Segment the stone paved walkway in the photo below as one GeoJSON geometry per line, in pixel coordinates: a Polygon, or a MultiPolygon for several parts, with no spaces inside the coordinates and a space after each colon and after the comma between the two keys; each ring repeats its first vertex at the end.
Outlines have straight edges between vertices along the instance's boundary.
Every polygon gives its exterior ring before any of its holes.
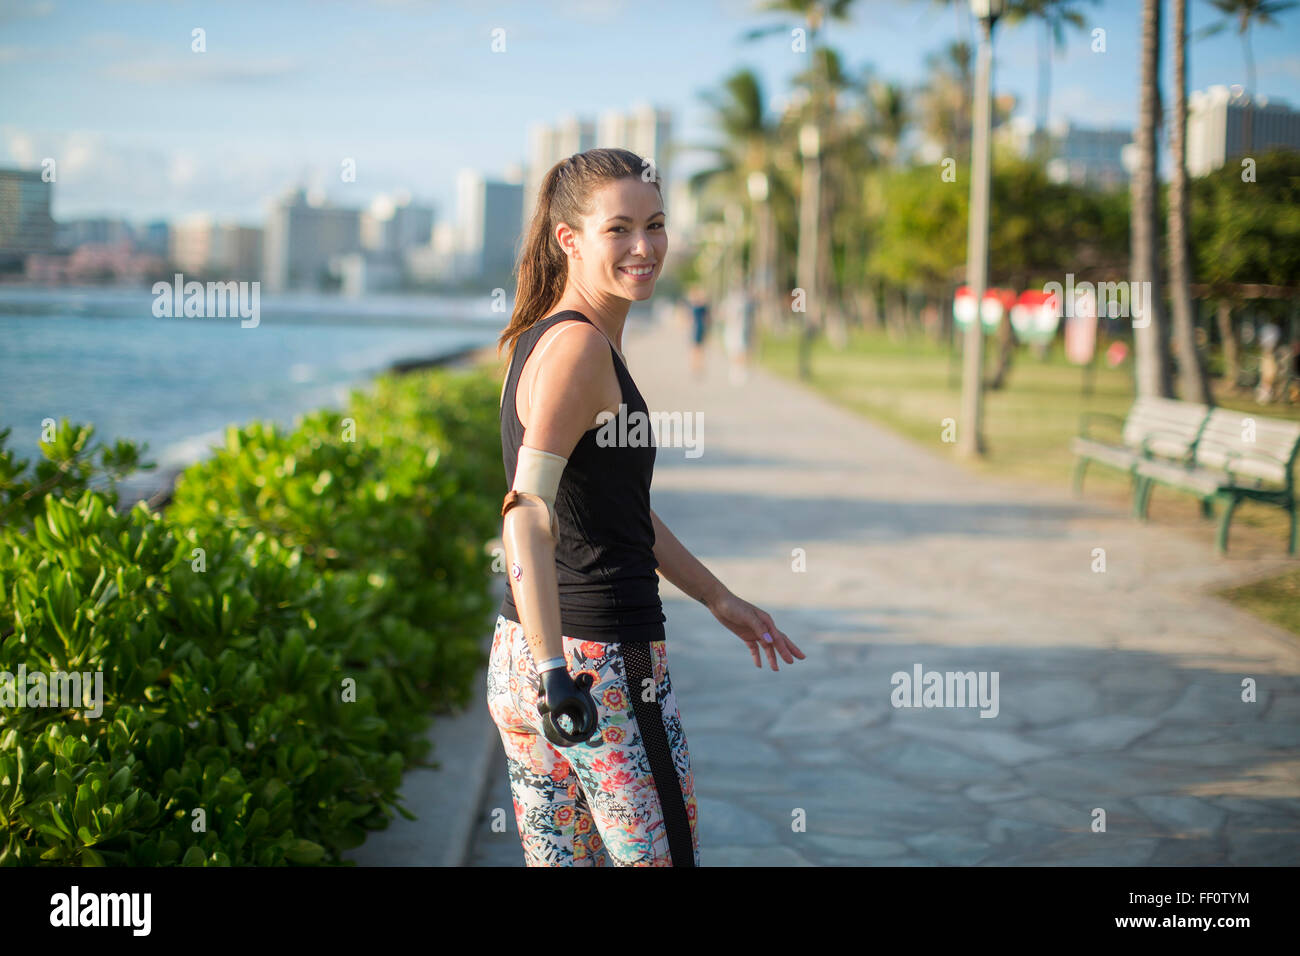
{"type": "MultiPolygon", "coordinates": [[[[703,413],[703,455],[689,460],[681,448],[660,447],[651,501],[667,525],[732,591],[766,609],[809,657],[776,673],[755,669],[744,645],[702,608],[663,582],[671,666],[696,776],[703,865],[1052,865],[1271,865],[1300,863],[1300,640],[1207,594],[1209,586],[1259,576],[1290,566],[1281,544],[1275,557],[1216,559],[1208,523],[1198,535],[1134,522],[1125,512],[1071,497],[1068,490],[972,477],[940,445],[920,446],[756,369],[743,386],[731,386],[715,344],[703,382],[690,381],[684,366],[685,331],[667,326],[628,329],[624,342],[631,370],[652,409],[703,413]],[[998,672],[1000,710],[991,720],[972,708],[894,708],[890,675],[925,670],[998,672]],[[1245,678],[1257,683],[1257,702],[1241,701],[1245,678]],[[1095,548],[1105,549],[1105,573],[1092,571],[1095,548]],[[803,549],[806,571],[792,571],[793,549],[803,549]],[[1105,811],[1105,832],[1093,832],[1094,809],[1105,811]]],[[[483,866],[522,864],[502,755],[498,753],[469,861],[483,866]],[[508,832],[492,833],[489,814],[504,807],[508,832]]]]}

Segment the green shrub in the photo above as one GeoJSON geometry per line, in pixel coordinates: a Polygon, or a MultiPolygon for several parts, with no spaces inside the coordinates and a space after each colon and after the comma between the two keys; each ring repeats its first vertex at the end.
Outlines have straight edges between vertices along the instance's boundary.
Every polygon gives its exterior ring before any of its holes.
{"type": "MultiPolygon", "coordinates": [[[[403,769],[423,756],[430,708],[467,700],[492,602],[485,541],[494,535],[500,473],[495,384],[488,375],[434,372],[379,382],[372,394],[354,393],[346,413],[313,412],[286,434],[262,423],[230,430],[224,450],[183,473],[165,517],[140,504],[124,514],[115,510],[113,494],[84,488],[76,498],[45,494],[31,520],[0,527],[0,672],[102,672],[104,712],[95,718],[83,707],[0,709],[0,863],[257,865],[330,863],[402,809],[397,792],[403,769]]],[[[10,474],[0,508],[31,490],[10,474]]]]}
{"type": "Polygon", "coordinates": [[[109,500],[116,502],[116,485],[123,477],[135,471],[155,469],[157,464],[140,461],[148,446],[120,440],[111,448],[103,443],[91,444],[94,426],[72,426],[65,417],[57,426],[52,441],[38,443],[45,458],[29,471],[30,461],[18,459],[5,445],[13,429],[0,429],[0,526],[11,524],[29,525],[44,509],[43,498],[48,495],[62,495],[75,498],[86,488],[94,486],[104,490],[109,500]]]}

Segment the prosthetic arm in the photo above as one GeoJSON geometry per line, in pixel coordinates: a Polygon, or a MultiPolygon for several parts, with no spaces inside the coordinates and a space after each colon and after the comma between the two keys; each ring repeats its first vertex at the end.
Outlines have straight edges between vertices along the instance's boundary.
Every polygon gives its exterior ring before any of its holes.
{"type": "Polygon", "coordinates": [[[567,458],[521,444],[514,481],[502,504],[503,536],[510,584],[527,640],[541,678],[538,710],[542,717],[545,737],[560,748],[584,742],[595,732],[598,716],[589,690],[593,680],[589,674],[580,675],[576,682],[569,674],[564,655],[554,550],[559,534],[554,500],[567,458]],[[567,732],[557,721],[562,716],[568,716],[573,728],[567,732]]]}

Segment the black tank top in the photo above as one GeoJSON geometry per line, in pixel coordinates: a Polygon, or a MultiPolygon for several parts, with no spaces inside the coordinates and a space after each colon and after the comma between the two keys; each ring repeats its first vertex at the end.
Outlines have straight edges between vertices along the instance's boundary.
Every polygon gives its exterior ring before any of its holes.
{"type": "MultiPolygon", "coordinates": [[[[562,633],[567,636],[601,642],[643,642],[665,639],[664,616],[659,593],[649,495],[656,452],[646,404],[627,369],[610,343],[624,407],[608,426],[593,426],[577,442],[562,473],[555,499],[559,538],[555,551],[562,633]],[[597,436],[603,427],[617,435],[634,435],[634,422],[625,421],[635,411],[646,417],[639,431],[647,437],[643,445],[598,444],[597,436]]],[[[507,491],[512,484],[525,429],[516,412],[515,395],[522,369],[538,340],[556,323],[574,319],[595,325],[578,311],[565,310],[538,322],[518,337],[504,385],[500,414],[502,447],[507,491]]],[[[499,610],[509,620],[520,621],[510,586],[499,610]]]]}

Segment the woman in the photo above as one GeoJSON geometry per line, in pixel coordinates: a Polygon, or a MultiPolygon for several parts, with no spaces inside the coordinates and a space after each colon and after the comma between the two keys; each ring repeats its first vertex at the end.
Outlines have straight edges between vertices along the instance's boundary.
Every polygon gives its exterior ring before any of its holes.
{"type": "Polygon", "coordinates": [[[733,385],[743,385],[747,379],[747,364],[751,348],[755,313],[757,306],[756,300],[747,288],[741,287],[735,291],[729,299],[726,320],[724,345],[731,362],[730,380],[733,385]]]}
{"type": "Polygon", "coordinates": [[[692,336],[690,365],[692,373],[698,378],[703,377],[704,363],[704,347],[710,318],[707,298],[703,289],[699,286],[694,286],[690,291],[688,299],[692,326],[692,336]]]}
{"type": "Polygon", "coordinates": [[[805,656],[776,626],[768,614],[728,591],[668,530],[650,508],[649,493],[655,453],[653,442],[625,447],[596,441],[597,432],[610,417],[649,412],[626,367],[620,344],[630,303],[649,299],[668,250],[659,183],[642,181],[643,160],[625,149],[593,149],[559,162],[545,176],[520,260],[515,310],[498,346],[512,345],[501,401],[502,458],[511,487],[502,508],[509,588],[496,623],[487,684],[489,707],[505,747],[516,819],[528,865],[605,865],[606,857],[616,865],[699,865],[697,814],[689,754],[667,666],[664,621],[656,571],[711,610],[718,620],[747,644],[757,667],[762,646],[772,669],[805,656]]]}

